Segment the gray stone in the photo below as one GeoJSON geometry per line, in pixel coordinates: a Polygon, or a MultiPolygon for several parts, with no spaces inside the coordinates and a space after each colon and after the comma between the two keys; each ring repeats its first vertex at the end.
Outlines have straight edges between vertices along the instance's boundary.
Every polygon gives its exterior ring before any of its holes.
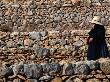
{"type": "Polygon", "coordinates": [[[41,32],[40,32],[43,37],[44,37],[48,35],[48,32],[47,31],[43,31],[41,32]]]}
{"type": "Polygon", "coordinates": [[[70,63],[66,63],[65,65],[64,63],[63,70],[63,75],[73,75],[74,73],[75,67],[74,69],[75,65],[73,65],[70,63]]]}
{"type": "Polygon", "coordinates": [[[92,61],[88,61],[86,62],[90,69],[93,70],[97,69],[99,67],[99,63],[96,61],[90,60],[92,61]]]}
{"type": "Polygon", "coordinates": [[[50,54],[53,55],[54,55],[54,53],[58,50],[54,48],[51,48],[50,50],[50,54]]]}
{"type": "Polygon", "coordinates": [[[89,74],[89,70],[90,70],[88,65],[85,63],[81,61],[80,62],[76,62],[75,73],[78,74],[82,74],[86,75],[89,74]]]}
{"type": "Polygon", "coordinates": [[[47,75],[40,77],[41,78],[38,80],[43,81],[47,80],[48,81],[52,79],[52,77],[47,75]]]}
{"type": "Polygon", "coordinates": [[[56,63],[50,63],[48,64],[49,63],[42,65],[43,69],[43,72],[47,74],[52,75],[60,73],[61,69],[60,64],[56,63]]]}
{"type": "Polygon", "coordinates": [[[28,79],[28,82],[40,82],[36,79],[28,79]]]}
{"type": "Polygon", "coordinates": [[[57,45],[55,44],[60,43],[56,40],[51,40],[50,42],[49,40],[49,45],[57,45]]]}
{"type": "Polygon", "coordinates": [[[36,19],[35,22],[37,24],[42,24],[42,20],[40,19],[36,19]]]}
{"type": "Polygon", "coordinates": [[[82,40],[79,40],[75,42],[72,44],[78,47],[80,47],[84,44],[82,40]]]}
{"type": "Polygon", "coordinates": [[[13,70],[11,66],[9,65],[11,64],[6,64],[2,67],[1,72],[1,74],[0,75],[4,77],[9,77],[7,76],[13,75],[13,70]]]}
{"type": "Polygon", "coordinates": [[[18,48],[23,48],[23,41],[19,40],[16,44],[18,48]]]}
{"type": "Polygon", "coordinates": [[[72,7],[74,5],[70,4],[64,4],[61,6],[66,7],[72,7]]]}
{"type": "Polygon", "coordinates": [[[38,48],[38,50],[37,48],[35,52],[37,57],[42,57],[40,58],[46,57],[50,55],[50,50],[46,48],[38,48]]]}
{"type": "Polygon", "coordinates": [[[8,41],[7,43],[7,47],[11,48],[16,47],[15,44],[15,42],[13,41],[8,41]]]}
{"type": "Polygon", "coordinates": [[[63,39],[60,39],[59,41],[60,45],[66,45],[67,43],[67,41],[63,39]]]}
{"type": "Polygon", "coordinates": [[[41,40],[39,39],[41,39],[41,35],[40,32],[29,32],[29,35],[31,39],[41,40]]]}
{"type": "Polygon", "coordinates": [[[79,23],[79,18],[78,17],[74,17],[73,21],[77,23],[78,21],[79,23]]]}
{"type": "Polygon", "coordinates": [[[37,78],[41,77],[43,72],[42,71],[42,66],[38,64],[27,64],[29,65],[25,64],[24,65],[24,73],[26,74],[27,78],[33,78],[37,79],[37,78]]]}
{"type": "Polygon", "coordinates": [[[59,16],[57,17],[55,17],[54,20],[56,22],[61,22],[62,20],[63,19],[59,16]]]}
{"type": "Polygon", "coordinates": [[[75,82],[71,79],[73,78],[70,78],[65,81],[66,82],[75,82]]]}
{"type": "Polygon", "coordinates": [[[24,65],[23,64],[19,64],[15,63],[17,64],[13,65],[13,71],[16,76],[19,72],[19,74],[24,74],[24,70],[23,72],[24,68],[24,65]]]}
{"type": "Polygon", "coordinates": [[[1,47],[6,44],[4,41],[0,40],[0,45],[1,47]]]}

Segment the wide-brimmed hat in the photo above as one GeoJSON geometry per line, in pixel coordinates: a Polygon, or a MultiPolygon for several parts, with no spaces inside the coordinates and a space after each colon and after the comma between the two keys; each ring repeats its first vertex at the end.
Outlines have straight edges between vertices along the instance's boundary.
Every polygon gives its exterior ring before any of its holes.
{"type": "Polygon", "coordinates": [[[88,21],[91,23],[100,24],[98,25],[103,25],[101,22],[101,17],[99,16],[94,16],[92,20],[93,21],[88,21]]]}

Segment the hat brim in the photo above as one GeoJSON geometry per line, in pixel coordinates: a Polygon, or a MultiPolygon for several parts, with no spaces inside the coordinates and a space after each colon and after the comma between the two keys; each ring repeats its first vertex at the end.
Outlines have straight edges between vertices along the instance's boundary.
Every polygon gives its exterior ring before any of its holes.
{"type": "Polygon", "coordinates": [[[94,21],[88,21],[91,23],[99,24],[100,25],[104,25],[102,23],[94,21]]]}

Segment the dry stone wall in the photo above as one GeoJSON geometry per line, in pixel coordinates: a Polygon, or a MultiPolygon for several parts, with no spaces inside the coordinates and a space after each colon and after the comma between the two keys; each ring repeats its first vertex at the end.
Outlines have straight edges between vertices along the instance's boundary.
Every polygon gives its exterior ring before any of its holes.
{"type": "MultiPolygon", "coordinates": [[[[0,32],[0,64],[1,62],[0,74],[1,82],[3,82],[3,79],[6,80],[13,82],[22,82],[20,81],[27,82],[75,82],[84,82],[82,81],[88,82],[92,82],[94,81],[99,82],[103,82],[107,80],[107,82],[109,82],[110,70],[109,68],[110,64],[110,60],[109,58],[105,59],[101,59],[94,61],[87,61],[86,58],[86,53],[87,47],[86,40],[87,34],[89,30],[76,30],[66,31],[68,30],[62,31],[56,31],[52,30],[54,31],[42,31],[36,32],[38,31],[28,32],[0,32]]],[[[109,49],[110,49],[109,42],[109,34],[107,34],[107,41],[109,49]]]]}
{"type": "Polygon", "coordinates": [[[110,59],[105,59],[101,58],[101,59],[94,61],[93,60],[89,61],[85,61],[73,62],[75,61],[67,62],[58,62],[48,63],[50,62],[46,63],[43,63],[37,64],[33,62],[29,64],[22,62],[22,61],[13,65],[12,65],[8,63],[4,63],[0,73],[1,74],[1,78],[2,78],[1,81],[1,82],[110,82],[110,59]],[[3,79],[5,80],[3,81],[3,80],[3,79]]]}
{"type": "Polygon", "coordinates": [[[17,0],[19,1],[13,0],[1,0],[0,3],[0,29],[3,31],[22,31],[45,30],[62,30],[69,29],[67,30],[76,29],[88,29],[91,27],[88,22],[89,21],[96,15],[100,15],[102,17],[101,22],[108,27],[109,27],[110,11],[110,1],[108,0],[72,0],[28,0],[17,0]],[[8,1],[10,2],[7,2],[8,1]]]}
{"type": "Polygon", "coordinates": [[[56,0],[0,0],[0,82],[110,82],[110,60],[109,58],[105,59],[101,59],[94,61],[87,61],[86,54],[87,47],[86,42],[87,33],[91,27],[91,25],[87,22],[90,20],[96,15],[100,15],[102,17],[101,21],[105,26],[107,30],[106,39],[109,50],[110,50],[110,43],[109,36],[110,32],[109,28],[110,14],[110,0],[56,0]]]}

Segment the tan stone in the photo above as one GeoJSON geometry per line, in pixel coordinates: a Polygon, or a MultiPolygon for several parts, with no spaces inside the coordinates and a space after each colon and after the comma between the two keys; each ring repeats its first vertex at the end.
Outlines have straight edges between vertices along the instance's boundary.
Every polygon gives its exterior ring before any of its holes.
{"type": "Polygon", "coordinates": [[[29,46],[30,42],[30,39],[25,39],[24,42],[24,46],[29,46]]]}
{"type": "Polygon", "coordinates": [[[103,82],[110,82],[108,79],[103,79],[103,82]]]}
{"type": "Polygon", "coordinates": [[[81,79],[77,78],[76,78],[72,81],[75,82],[83,82],[81,79]]]}
{"type": "Polygon", "coordinates": [[[92,78],[94,79],[89,79],[85,82],[102,82],[98,79],[92,78]]]}
{"type": "Polygon", "coordinates": [[[93,75],[97,78],[99,79],[102,78],[100,79],[106,78],[106,76],[101,74],[96,74],[98,75],[93,75]]]}
{"type": "Polygon", "coordinates": [[[62,82],[62,79],[60,77],[56,77],[50,82],[62,82]]]}

